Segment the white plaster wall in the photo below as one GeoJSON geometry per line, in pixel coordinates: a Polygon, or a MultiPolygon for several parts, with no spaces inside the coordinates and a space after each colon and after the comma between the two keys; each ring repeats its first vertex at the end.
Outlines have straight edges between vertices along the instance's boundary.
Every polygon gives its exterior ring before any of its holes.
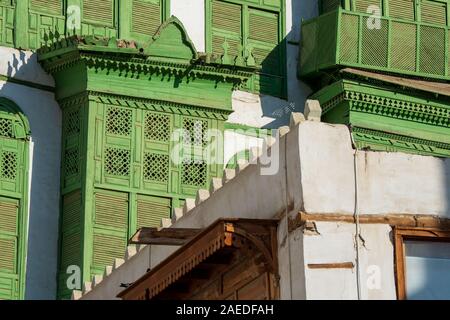
{"type": "Polygon", "coordinates": [[[354,214],[355,210],[361,214],[429,214],[450,217],[450,158],[446,159],[400,153],[374,152],[358,151],[355,158],[355,152],[352,148],[350,134],[348,128],[343,125],[319,124],[308,121],[300,125],[299,130],[300,166],[304,211],[312,213],[329,213],[354,214]]]}
{"type": "MultiPolygon", "coordinates": [[[[271,148],[278,156],[279,170],[272,175],[261,175],[261,163],[249,165],[241,171],[237,170],[237,176],[174,223],[172,227],[199,228],[207,227],[220,217],[232,217],[265,219],[281,217],[286,213],[291,217],[300,210],[317,214],[329,213],[354,215],[355,209],[360,213],[377,213],[378,208],[391,214],[404,213],[406,207],[409,214],[436,214],[448,216],[450,198],[449,185],[450,160],[431,157],[413,156],[401,153],[380,153],[360,151],[355,159],[348,129],[345,125],[333,125],[305,120],[293,129],[271,148]],[[358,185],[357,202],[355,202],[356,181],[358,185]],[[358,175],[355,181],[355,169],[358,175]]],[[[353,262],[356,267],[356,225],[347,223],[316,222],[317,233],[302,234],[302,229],[294,230],[287,241],[284,218],[281,219],[278,232],[279,242],[280,291],[282,299],[354,299],[358,297],[356,269],[308,269],[308,263],[330,263],[353,262]]],[[[360,293],[361,299],[395,299],[393,252],[390,227],[386,225],[361,225],[362,240],[359,247],[360,293]],[[375,290],[367,287],[367,267],[377,265],[381,272],[381,288],[375,290]]],[[[152,266],[172,253],[162,246],[152,252],[152,266]]]]}
{"type": "Polygon", "coordinates": [[[306,298],[310,300],[323,299],[346,300],[353,300],[358,299],[358,290],[360,299],[378,299],[385,300],[396,299],[393,256],[394,256],[392,241],[390,235],[391,229],[389,225],[361,225],[358,259],[356,249],[356,224],[331,222],[315,222],[317,233],[313,234],[305,232],[303,236],[304,264],[306,283],[306,298]],[[307,264],[330,264],[351,262],[355,266],[351,269],[338,268],[326,269],[310,269],[307,264]],[[371,276],[380,277],[376,282],[371,282],[371,276]],[[357,268],[359,268],[359,283],[358,280],[358,273],[357,268]],[[375,275],[373,270],[377,270],[375,275]]]}
{"type": "MultiPolygon", "coordinates": [[[[26,299],[54,299],[56,295],[56,280],[58,229],[60,186],[61,123],[61,111],[52,93],[25,86],[4,81],[0,81],[0,96],[10,99],[20,107],[29,120],[33,145],[30,168],[29,221],[27,268],[26,283],[26,299]]],[[[34,54],[0,47],[0,60],[13,62],[15,56],[20,62],[9,74],[8,64],[1,64],[0,69],[2,74],[16,77],[22,80],[30,81],[48,85],[52,85],[52,81],[44,72],[37,63],[34,54]],[[21,56],[25,57],[22,61],[21,56]]]]}
{"type": "Polygon", "coordinates": [[[303,189],[303,203],[305,212],[324,213],[353,213],[355,204],[354,173],[353,152],[349,130],[346,126],[342,125],[319,124],[309,121],[299,125],[298,142],[300,150],[300,162],[301,182],[303,189]]]}
{"type": "MultiPolygon", "coordinates": [[[[260,138],[243,134],[242,134],[240,130],[225,130],[224,135],[224,168],[234,155],[235,155],[239,152],[246,150],[248,150],[253,147],[257,147],[262,148],[264,140],[263,138],[260,138]]],[[[241,131],[245,133],[245,130],[241,131]]]]}
{"type": "Polygon", "coordinates": [[[303,112],[306,99],[312,92],[308,86],[297,78],[297,72],[299,52],[301,37],[300,38],[301,23],[302,19],[309,19],[318,16],[318,5],[319,1],[315,0],[286,0],[286,30],[287,62],[287,74],[288,96],[288,100],[294,103],[297,111],[303,112]]]}
{"type": "Polygon", "coordinates": [[[52,87],[54,86],[54,81],[52,77],[43,71],[39,64],[37,62],[37,55],[29,51],[20,51],[12,48],[2,47],[0,45],[0,75],[18,79],[52,87]]]}
{"type": "Polygon", "coordinates": [[[84,300],[118,300],[117,295],[125,289],[120,285],[133,282],[147,272],[148,268],[153,268],[173,252],[179,248],[178,246],[156,246],[144,245],[139,251],[139,252],[117,268],[111,274],[107,279],[94,287],[92,291],[86,293],[83,297],[84,300]]]}
{"type": "Polygon", "coordinates": [[[205,43],[205,0],[171,0],[171,14],[177,17],[183,24],[189,36],[193,42],[198,52],[206,52],[205,43]]]}
{"type": "Polygon", "coordinates": [[[366,214],[411,213],[433,214],[450,218],[450,159],[429,157],[399,153],[369,152],[357,152],[358,186],[359,211],[366,214]]]}

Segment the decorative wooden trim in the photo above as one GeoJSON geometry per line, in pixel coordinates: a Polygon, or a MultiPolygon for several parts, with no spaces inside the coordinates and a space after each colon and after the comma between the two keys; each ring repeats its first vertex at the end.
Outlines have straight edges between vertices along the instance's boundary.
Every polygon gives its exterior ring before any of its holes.
{"type": "MultiPolygon", "coordinates": [[[[392,226],[411,227],[433,228],[442,229],[450,229],[450,219],[432,215],[419,215],[397,214],[375,215],[361,214],[358,218],[360,224],[387,224],[392,226]]],[[[295,218],[289,220],[289,233],[302,226],[308,221],[338,222],[349,223],[355,223],[355,216],[348,214],[323,214],[299,212],[295,218]]]]}
{"type": "Polygon", "coordinates": [[[153,228],[145,227],[139,229],[132,237],[129,241],[129,244],[139,244],[162,245],[183,245],[196,236],[202,231],[202,229],[182,228],[153,228]]]}
{"type": "Polygon", "coordinates": [[[89,100],[101,103],[113,105],[130,107],[131,105],[141,109],[187,115],[191,116],[195,116],[213,118],[220,120],[227,120],[229,114],[233,111],[231,110],[210,108],[193,105],[161,100],[129,96],[97,91],[88,90],[89,100]]]}
{"type": "Polygon", "coordinates": [[[394,227],[394,262],[397,297],[399,300],[403,300],[407,299],[406,293],[405,260],[405,252],[404,241],[407,240],[433,241],[450,242],[450,228],[448,225],[445,229],[441,228],[422,228],[412,227],[408,228],[402,227],[394,227]]]}
{"type": "Polygon", "coordinates": [[[218,220],[200,233],[149,272],[136,281],[134,284],[118,294],[118,297],[125,299],[140,299],[138,300],[150,299],[163,291],[170,285],[176,282],[184,275],[190,272],[198,265],[218,251],[224,248],[242,250],[247,250],[249,244],[251,244],[252,250],[256,249],[264,256],[265,264],[268,271],[278,276],[277,243],[277,230],[278,220],[238,219],[232,218],[218,220]]]}

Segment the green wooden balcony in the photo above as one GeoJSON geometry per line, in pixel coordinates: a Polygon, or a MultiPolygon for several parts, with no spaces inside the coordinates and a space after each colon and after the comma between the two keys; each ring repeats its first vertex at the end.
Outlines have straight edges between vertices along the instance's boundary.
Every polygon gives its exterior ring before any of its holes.
{"type": "Polygon", "coordinates": [[[321,73],[341,67],[354,67],[435,79],[450,80],[450,66],[448,57],[450,28],[445,26],[385,17],[381,17],[378,26],[374,23],[373,18],[368,14],[349,11],[340,8],[338,9],[302,23],[302,39],[298,69],[299,76],[303,78],[311,78],[318,77],[321,73]]]}

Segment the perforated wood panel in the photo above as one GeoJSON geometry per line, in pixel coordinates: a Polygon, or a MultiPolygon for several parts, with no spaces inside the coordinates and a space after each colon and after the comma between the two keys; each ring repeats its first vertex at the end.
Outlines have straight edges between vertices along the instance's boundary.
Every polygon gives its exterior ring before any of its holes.
{"type": "Polygon", "coordinates": [[[341,61],[349,63],[358,63],[358,49],[359,45],[358,41],[359,37],[358,31],[359,17],[355,15],[342,14],[342,21],[340,33],[341,42],[340,57],[341,61]]]}
{"type": "Polygon", "coordinates": [[[445,30],[441,28],[428,26],[420,26],[420,65],[419,67],[421,72],[432,74],[443,74],[445,71],[445,30]]]}
{"type": "MultiPolygon", "coordinates": [[[[104,115],[104,120],[97,123],[95,152],[96,156],[96,183],[104,185],[114,185],[113,189],[127,187],[135,190],[151,192],[157,191],[168,194],[191,195],[195,194],[196,190],[195,186],[207,186],[210,178],[210,167],[203,161],[200,169],[198,165],[190,167],[182,163],[182,159],[188,159],[203,160],[204,151],[213,143],[207,133],[209,129],[217,129],[218,121],[200,117],[178,115],[171,113],[134,109],[119,106],[103,105],[98,112],[104,115]],[[189,178],[190,172],[196,176],[189,178]],[[182,185],[190,187],[183,189],[182,185]],[[201,172],[200,176],[197,172],[201,172]]],[[[218,143],[217,138],[214,143],[218,143]]]]}
{"type": "Polygon", "coordinates": [[[14,136],[13,131],[13,120],[11,119],[1,118],[0,121],[0,136],[5,137],[11,138],[14,136]]]}
{"type": "Polygon", "coordinates": [[[362,38],[362,49],[363,47],[361,62],[365,64],[373,66],[386,67],[388,66],[388,23],[386,20],[381,20],[381,29],[370,29],[366,27],[368,23],[368,17],[363,17],[362,38]]]}
{"type": "Polygon", "coordinates": [[[184,143],[189,144],[200,146],[206,144],[207,140],[206,139],[206,132],[208,129],[208,122],[205,120],[190,118],[183,118],[184,139],[184,143]]]}
{"type": "Polygon", "coordinates": [[[80,177],[81,165],[80,158],[82,151],[80,134],[82,127],[82,103],[63,110],[63,153],[62,157],[63,169],[63,189],[70,191],[76,188],[80,188],[80,177]]]}
{"type": "Polygon", "coordinates": [[[396,22],[392,22],[391,29],[392,38],[391,49],[391,66],[397,69],[412,71],[416,71],[417,35],[417,28],[415,24],[400,23],[396,22]],[[404,41],[405,36],[410,41],[404,41]]]}
{"type": "Polygon", "coordinates": [[[163,182],[167,183],[169,179],[169,155],[165,154],[160,154],[156,153],[146,152],[144,155],[144,180],[163,182]]]}

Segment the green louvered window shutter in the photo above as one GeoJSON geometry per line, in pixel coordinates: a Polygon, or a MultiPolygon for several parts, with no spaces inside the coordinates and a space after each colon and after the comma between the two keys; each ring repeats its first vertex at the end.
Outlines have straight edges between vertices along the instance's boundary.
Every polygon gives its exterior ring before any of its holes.
{"type": "Polygon", "coordinates": [[[54,14],[61,15],[63,14],[62,9],[63,11],[63,0],[30,0],[30,7],[32,10],[43,11],[49,12],[54,14]]]}
{"type": "Polygon", "coordinates": [[[354,11],[362,13],[368,13],[368,8],[371,6],[378,6],[380,9],[380,11],[382,7],[381,4],[381,0],[354,0],[354,11]]]}
{"type": "Polygon", "coordinates": [[[239,45],[242,45],[242,5],[234,4],[216,0],[212,2],[212,52],[221,55],[225,52],[223,48],[225,42],[227,43],[229,48],[228,53],[231,56],[238,56],[238,49],[239,45]]]}
{"type": "Polygon", "coordinates": [[[282,58],[279,43],[279,14],[255,9],[249,9],[248,14],[249,27],[248,28],[248,38],[247,47],[251,47],[253,56],[257,65],[262,68],[260,77],[256,81],[256,89],[264,93],[279,96],[282,90],[283,82],[281,64],[282,58]]]}
{"type": "Polygon", "coordinates": [[[60,267],[59,287],[58,290],[60,295],[65,295],[66,299],[70,297],[70,292],[67,287],[66,282],[68,276],[67,271],[67,267],[74,265],[81,268],[82,256],[82,238],[81,234],[82,226],[82,206],[81,191],[77,190],[63,196],[62,219],[61,232],[60,267]]]}
{"type": "Polygon", "coordinates": [[[18,285],[18,271],[17,262],[18,254],[18,235],[19,203],[20,201],[1,197],[0,200],[0,300],[5,299],[17,299],[18,285]]]}
{"type": "Polygon", "coordinates": [[[170,218],[171,207],[171,203],[170,199],[163,198],[143,195],[137,195],[137,229],[144,227],[161,227],[161,219],[166,218],[170,218]]]}
{"type": "Polygon", "coordinates": [[[128,217],[128,194],[119,192],[96,190],[95,195],[94,230],[92,268],[92,273],[100,273],[104,271],[104,267],[113,263],[114,259],[123,257],[127,245],[128,217]]]}
{"type": "Polygon", "coordinates": [[[415,18],[415,5],[414,0],[389,0],[389,15],[392,19],[393,18],[408,20],[414,20],[415,18]]]}
{"type": "Polygon", "coordinates": [[[83,0],[83,18],[97,24],[108,25],[114,25],[114,0],[83,0]]]}
{"type": "Polygon", "coordinates": [[[447,21],[447,5],[446,3],[430,1],[421,1],[421,21],[427,23],[441,25],[446,25],[447,21]]]}
{"type": "Polygon", "coordinates": [[[155,34],[162,22],[163,15],[162,10],[162,0],[132,0],[132,19],[131,28],[132,32],[137,34],[151,36],[155,34]]]}

